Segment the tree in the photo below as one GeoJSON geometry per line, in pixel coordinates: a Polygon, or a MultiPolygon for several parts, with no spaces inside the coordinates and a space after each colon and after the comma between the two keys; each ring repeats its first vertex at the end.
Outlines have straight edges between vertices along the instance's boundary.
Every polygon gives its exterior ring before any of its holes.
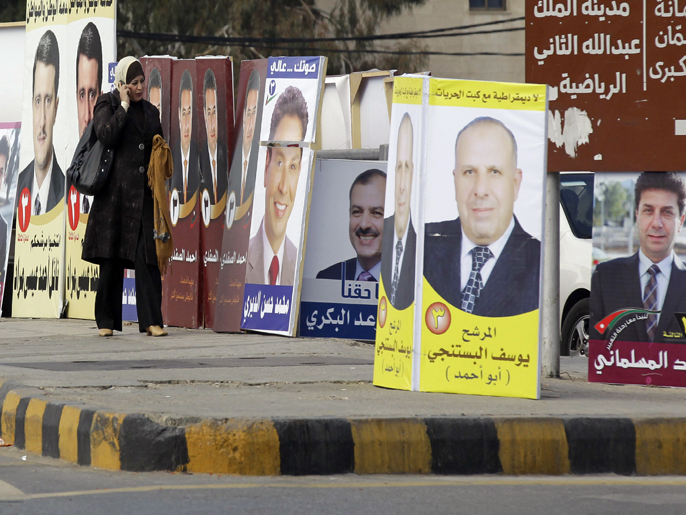
{"type": "Polygon", "coordinates": [[[167,54],[182,58],[189,58],[199,55],[232,55],[236,61],[268,57],[272,55],[326,55],[329,59],[328,74],[337,74],[374,68],[385,69],[395,68],[401,71],[417,71],[426,65],[426,58],[415,53],[425,48],[415,40],[409,39],[383,45],[368,39],[346,40],[342,38],[368,38],[375,35],[381,22],[415,6],[423,4],[426,0],[337,0],[329,13],[316,7],[313,0],[196,0],[192,2],[185,0],[118,0],[118,31],[150,34],[147,38],[118,37],[118,56],[167,54]],[[208,36],[218,38],[247,38],[232,45],[201,41],[208,36]],[[197,37],[192,41],[174,41],[160,36],[166,34],[197,37]],[[330,40],[312,42],[294,41],[290,42],[274,41],[276,38],[310,39],[323,38],[330,40]]]}

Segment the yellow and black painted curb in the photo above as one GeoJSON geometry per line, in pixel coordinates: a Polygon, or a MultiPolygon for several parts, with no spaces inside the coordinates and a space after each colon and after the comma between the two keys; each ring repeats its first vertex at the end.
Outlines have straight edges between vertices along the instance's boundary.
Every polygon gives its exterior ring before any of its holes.
{"type": "Polygon", "coordinates": [[[246,475],[371,474],[375,473],[450,474],[597,474],[604,473],[652,475],[686,473],[686,419],[642,419],[575,417],[522,418],[458,417],[452,418],[360,419],[327,418],[313,419],[247,419],[205,420],[182,427],[161,425],[141,414],[117,414],[66,403],[46,402],[37,391],[6,381],[0,388],[0,430],[3,439],[19,448],[46,456],[106,469],[136,471],[178,471],[246,475]]]}

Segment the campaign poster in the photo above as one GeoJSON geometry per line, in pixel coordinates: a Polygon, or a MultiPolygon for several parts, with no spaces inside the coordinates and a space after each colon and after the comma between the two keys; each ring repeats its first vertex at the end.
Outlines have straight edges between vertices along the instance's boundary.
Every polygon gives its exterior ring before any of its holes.
{"type": "Polygon", "coordinates": [[[200,170],[200,161],[198,143],[198,104],[195,92],[203,86],[197,83],[195,60],[172,60],[171,86],[171,124],[169,145],[171,149],[174,171],[169,183],[170,198],[169,202],[174,250],[163,281],[163,312],[166,325],[193,328],[201,327],[203,323],[203,312],[201,263],[202,259],[200,242],[202,221],[199,202],[200,170]]]}
{"type": "MultiPolygon", "coordinates": [[[[62,69],[61,100],[60,107],[67,114],[67,142],[65,172],[81,137],[92,118],[95,104],[100,95],[110,91],[110,70],[116,60],[115,4],[90,8],[75,6],[69,10],[67,30],[68,36],[64,62],[60,64],[62,69]]],[[[65,267],[66,273],[65,280],[66,315],[70,318],[93,319],[96,290],[99,276],[99,266],[81,260],[84,237],[93,197],[80,194],[67,179],[65,205],[66,210],[65,267]]]]}
{"type": "Polygon", "coordinates": [[[21,122],[0,122],[0,314],[2,310],[2,305],[7,277],[7,270],[11,239],[12,222],[14,211],[16,187],[19,169],[19,159],[21,122]]]}
{"type": "Polygon", "coordinates": [[[69,71],[74,71],[75,60],[73,54],[68,54],[69,40],[67,27],[69,16],[66,9],[54,9],[53,5],[28,3],[27,7],[22,110],[22,124],[19,169],[16,194],[16,230],[12,312],[14,317],[35,317],[58,318],[64,311],[65,171],[72,159],[67,150],[73,114],[59,100],[74,95],[74,90],[68,90],[66,84],[69,71]]]}
{"type": "MultiPolygon", "coordinates": [[[[160,114],[160,120],[165,141],[170,142],[171,124],[171,64],[177,57],[165,56],[145,56],[140,59],[146,79],[146,86],[144,90],[144,98],[156,107],[160,114]]],[[[137,321],[135,279],[135,270],[126,270],[125,273],[122,297],[123,301],[122,312],[123,320],[137,321]]],[[[165,314],[168,306],[168,299],[163,296],[162,309],[165,314]]],[[[162,276],[163,291],[167,291],[164,286],[166,276],[162,276]]]]}
{"type": "Polygon", "coordinates": [[[547,86],[541,85],[430,79],[428,107],[424,225],[421,329],[420,390],[427,391],[530,398],[540,398],[540,375],[539,370],[541,281],[544,225],[547,86]]]}
{"type": "Polygon", "coordinates": [[[682,230],[685,216],[686,174],[681,172],[595,173],[593,232],[594,267],[591,285],[589,334],[589,382],[686,387],[686,235],[682,230]]]}
{"type": "Polygon", "coordinates": [[[317,337],[330,337],[374,341],[376,332],[376,323],[384,230],[384,213],[386,182],[386,162],[317,159],[314,172],[301,295],[300,336],[317,337]]]}
{"type": "Polygon", "coordinates": [[[224,208],[221,250],[219,261],[213,329],[218,332],[239,332],[242,316],[248,250],[256,179],[263,105],[265,96],[265,83],[268,65],[268,59],[261,60],[241,61],[235,112],[235,142],[233,149],[226,200],[224,208]]]}
{"type": "Polygon", "coordinates": [[[198,138],[200,165],[200,186],[199,197],[202,220],[201,233],[201,241],[204,327],[213,328],[219,273],[225,208],[227,199],[229,167],[232,153],[233,135],[233,78],[232,61],[230,57],[197,57],[196,62],[196,102],[198,106],[198,138]]]}
{"type": "Polygon", "coordinates": [[[291,336],[295,336],[302,275],[302,266],[307,228],[307,208],[309,204],[312,167],[314,163],[314,151],[312,147],[315,140],[326,66],[326,57],[280,57],[269,58],[261,128],[254,202],[247,259],[241,328],[291,336]]]}
{"type": "Polygon", "coordinates": [[[416,365],[415,348],[415,318],[416,261],[418,217],[420,213],[420,178],[424,172],[422,160],[423,132],[423,95],[424,79],[417,77],[397,77],[394,82],[384,213],[384,232],[375,344],[374,385],[400,389],[412,389],[413,369],[416,365]]]}
{"type": "Polygon", "coordinates": [[[172,62],[177,58],[169,56],[145,56],[140,59],[146,79],[144,91],[144,98],[157,107],[160,114],[160,119],[165,140],[170,142],[171,124],[171,73],[172,62]]]}

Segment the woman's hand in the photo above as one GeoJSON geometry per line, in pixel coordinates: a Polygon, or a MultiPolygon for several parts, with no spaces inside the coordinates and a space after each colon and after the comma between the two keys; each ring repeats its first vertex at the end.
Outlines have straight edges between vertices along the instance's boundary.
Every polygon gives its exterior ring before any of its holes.
{"type": "Polygon", "coordinates": [[[125,84],[120,88],[120,92],[121,102],[130,103],[129,94],[129,86],[125,84]]]}

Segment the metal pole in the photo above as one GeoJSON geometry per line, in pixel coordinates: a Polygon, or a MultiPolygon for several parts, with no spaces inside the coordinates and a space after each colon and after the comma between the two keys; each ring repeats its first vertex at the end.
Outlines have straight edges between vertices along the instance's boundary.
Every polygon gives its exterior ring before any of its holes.
{"type": "Polygon", "coordinates": [[[543,277],[543,296],[541,310],[541,332],[542,344],[541,367],[542,377],[559,377],[560,365],[560,326],[559,269],[560,265],[559,252],[560,183],[560,173],[549,172],[547,176],[545,218],[543,277]]]}

